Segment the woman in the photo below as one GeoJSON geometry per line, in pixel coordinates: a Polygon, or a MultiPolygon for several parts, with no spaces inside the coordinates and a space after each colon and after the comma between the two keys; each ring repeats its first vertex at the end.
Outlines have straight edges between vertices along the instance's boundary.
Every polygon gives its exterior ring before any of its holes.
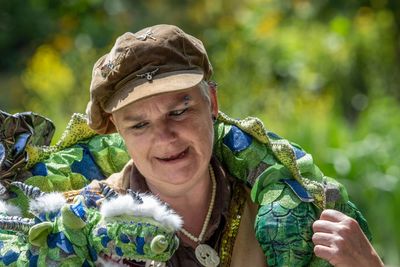
{"type": "MultiPolygon", "coordinates": [[[[110,133],[118,131],[124,140],[132,160],[125,167],[122,171],[109,177],[106,182],[113,187],[122,191],[130,188],[137,191],[150,192],[165,202],[183,218],[184,224],[179,234],[181,245],[167,266],[267,266],[267,262],[271,264],[273,256],[267,256],[257,241],[253,226],[257,216],[258,206],[250,200],[249,189],[231,174],[231,169],[226,170],[226,164],[216,157],[214,148],[218,134],[214,132],[214,122],[219,115],[215,84],[210,82],[212,68],[201,41],[185,33],[177,27],[168,25],[157,25],[142,30],[134,34],[126,33],[118,38],[114,46],[109,53],[100,58],[94,66],[91,87],[91,98],[87,110],[90,126],[99,133],[110,133]]],[[[361,266],[382,266],[382,263],[355,220],[339,212],[325,210],[314,224],[314,234],[313,238],[315,254],[337,266],[360,265],[364,259],[367,263],[361,266]]],[[[307,257],[312,258],[312,250],[307,257]]],[[[91,186],[98,186],[94,181],[91,186]]]]}

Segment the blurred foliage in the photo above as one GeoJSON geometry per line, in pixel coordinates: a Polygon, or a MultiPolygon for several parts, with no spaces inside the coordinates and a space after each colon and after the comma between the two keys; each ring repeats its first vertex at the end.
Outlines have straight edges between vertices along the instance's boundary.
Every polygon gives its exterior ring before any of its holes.
{"type": "Polygon", "coordinates": [[[214,78],[218,81],[221,109],[234,117],[259,116],[268,128],[300,144],[314,155],[316,161],[326,175],[336,177],[346,185],[352,197],[367,217],[374,236],[374,245],[388,266],[400,266],[400,228],[396,226],[400,216],[400,157],[397,149],[400,145],[400,2],[396,0],[346,0],[328,1],[294,0],[290,1],[268,0],[172,0],[168,1],[86,0],[52,1],[48,0],[1,0],[0,19],[0,109],[12,113],[29,110],[35,111],[52,119],[58,127],[57,139],[73,112],[85,112],[92,67],[95,61],[111,47],[116,37],[126,31],[136,31],[146,26],[161,23],[175,24],[204,41],[215,70],[214,78]]]}

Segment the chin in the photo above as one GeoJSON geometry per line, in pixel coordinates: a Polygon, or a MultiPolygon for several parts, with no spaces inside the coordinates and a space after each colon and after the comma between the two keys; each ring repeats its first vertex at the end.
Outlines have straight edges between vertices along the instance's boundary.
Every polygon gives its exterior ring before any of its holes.
{"type": "Polygon", "coordinates": [[[185,184],[191,181],[195,176],[195,174],[191,172],[178,172],[180,171],[176,172],[167,177],[166,176],[167,180],[165,181],[171,184],[178,185],[185,184]]]}

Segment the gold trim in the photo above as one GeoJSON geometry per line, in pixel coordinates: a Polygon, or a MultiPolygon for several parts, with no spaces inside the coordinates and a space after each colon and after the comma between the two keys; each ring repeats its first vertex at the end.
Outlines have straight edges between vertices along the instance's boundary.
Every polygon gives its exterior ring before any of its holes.
{"type": "Polygon", "coordinates": [[[220,258],[221,262],[219,266],[222,267],[226,267],[230,266],[233,249],[236,237],[237,236],[240,224],[246,201],[246,192],[242,184],[236,183],[233,190],[233,195],[230,203],[229,212],[229,216],[226,229],[223,234],[221,241],[220,253],[220,258]]]}

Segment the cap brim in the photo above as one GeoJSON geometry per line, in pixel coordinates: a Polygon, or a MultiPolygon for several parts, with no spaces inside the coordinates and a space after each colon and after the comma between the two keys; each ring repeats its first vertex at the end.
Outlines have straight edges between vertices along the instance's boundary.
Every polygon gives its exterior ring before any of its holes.
{"type": "Polygon", "coordinates": [[[125,84],[115,93],[110,98],[105,104],[104,110],[109,113],[111,113],[120,109],[137,100],[158,94],[177,91],[191,88],[199,84],[202,80],[204,76],[203,72],[199,71],[184,72],[180,71],[181,72],[173,72],[161,74],[148,81],[144,78],[137,80],[129,81],[125,84]]]}

